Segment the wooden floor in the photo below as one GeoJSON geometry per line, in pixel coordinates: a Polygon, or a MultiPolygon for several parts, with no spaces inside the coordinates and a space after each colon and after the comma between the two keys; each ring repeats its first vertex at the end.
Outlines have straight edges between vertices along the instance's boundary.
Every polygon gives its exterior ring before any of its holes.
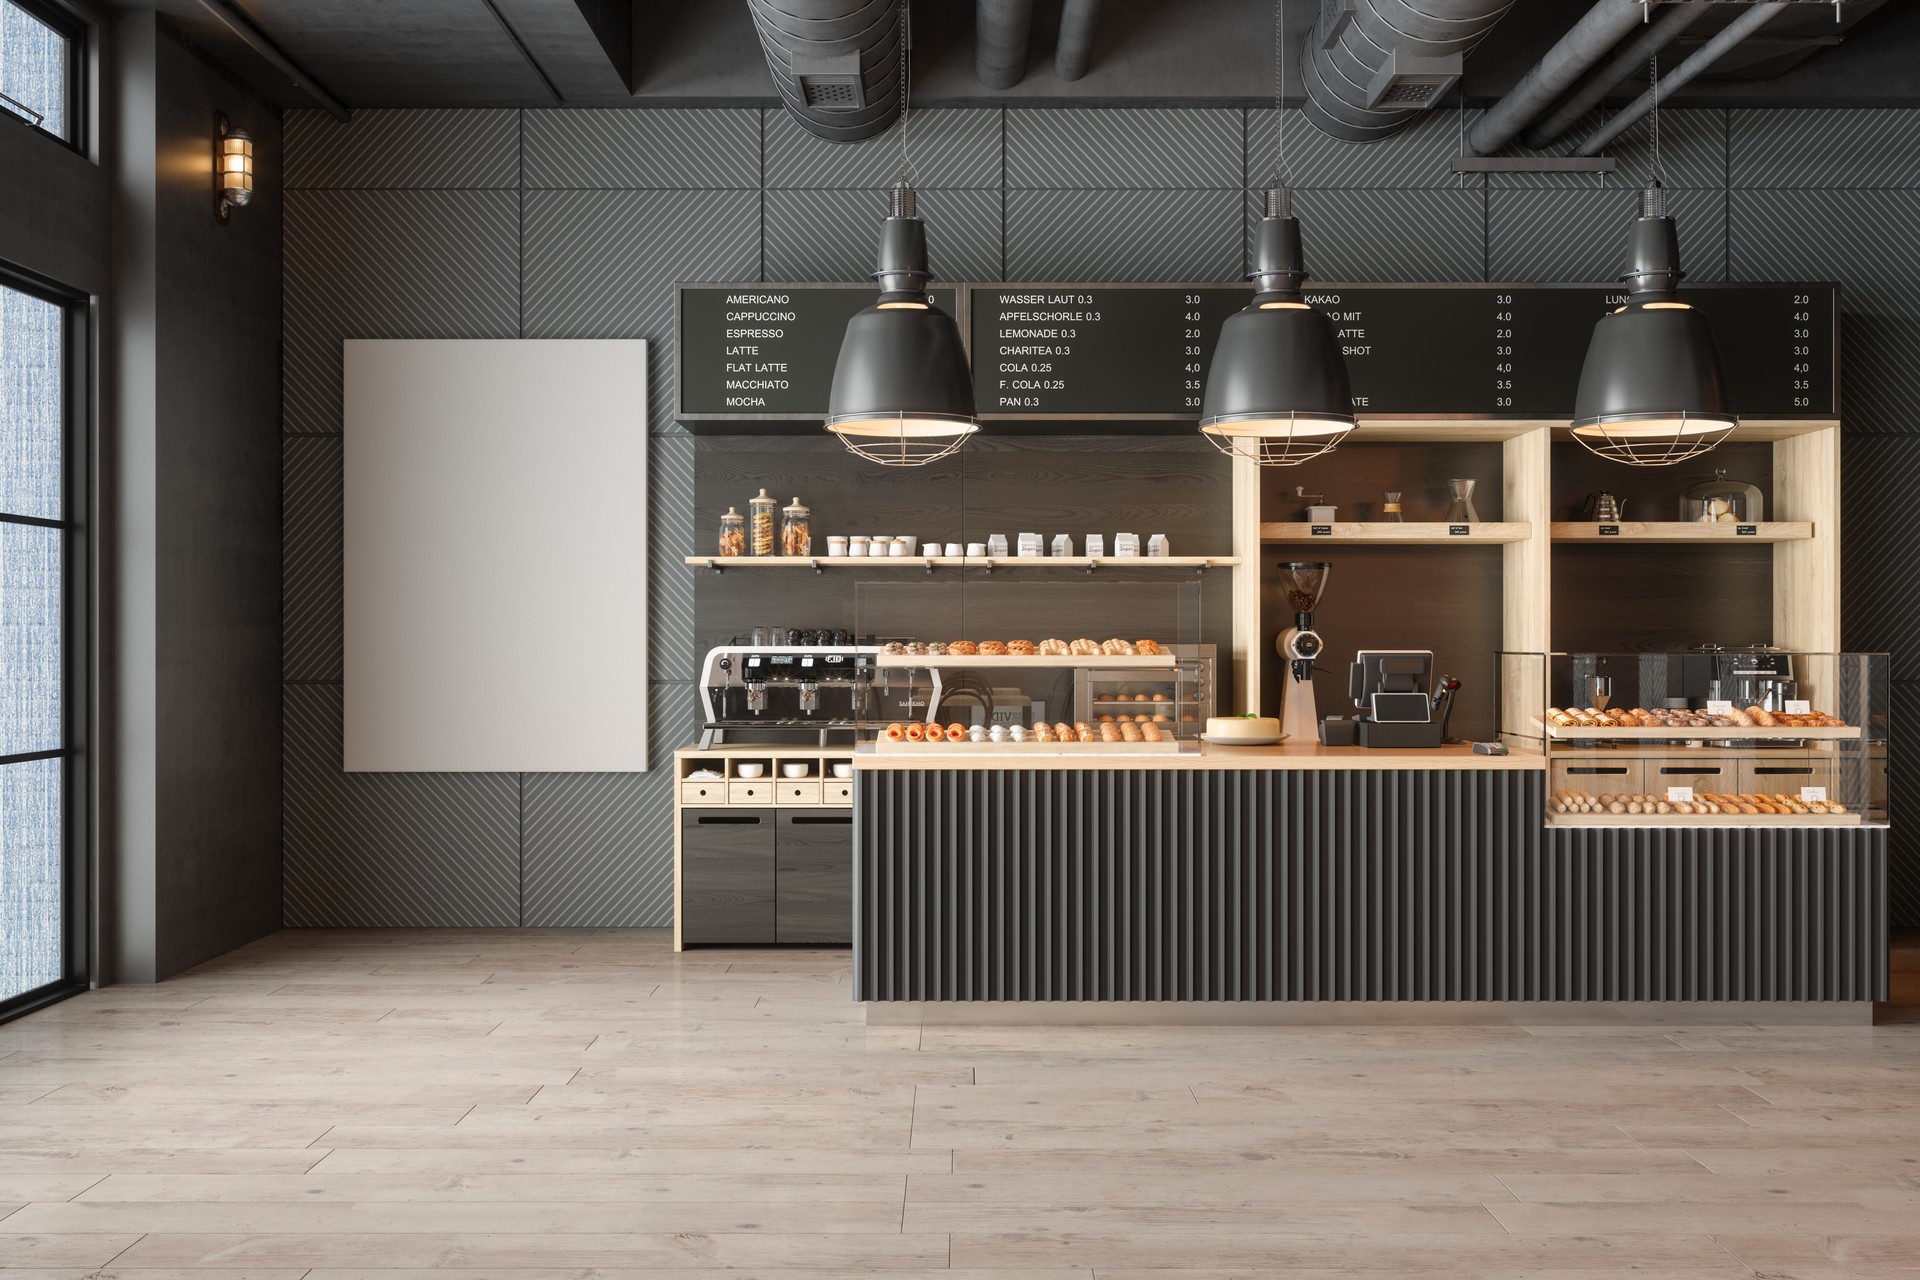
{"type": "MultiPolygon", "coordinates": [[[[796,1280],[958,1273],[966,1280],[1238,1280],[1242,1277],[1686,1277],[1867,1278],[1920,1276],[1920,1023],[1879,1027],[871,1029],[849,1002],[845,952],[671,952],[663,932],[287,932],[159,987],[97,991],[0,1028],[0,1260],[0,1280],[220,1276],[235,1280],[394,1280],[431,1271],[468,1280],[687,1279],[722,1268],[796,1280]]],[[[1920,975],[1911,947],[1899,956],[1906,991],[1920,975]]]]}

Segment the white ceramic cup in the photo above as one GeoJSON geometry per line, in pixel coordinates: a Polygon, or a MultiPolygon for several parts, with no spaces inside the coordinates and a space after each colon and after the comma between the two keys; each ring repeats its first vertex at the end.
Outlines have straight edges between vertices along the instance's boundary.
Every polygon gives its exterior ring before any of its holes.
{"type": "Polygon", "coordinates": [[[735,765],[735,776],[749,780],[761,778],[765,771],[765,764],[761,762],[740,762],[735,765]]]}
{"type": "Polygon", "coordinates": [[[812,767],[805,762],[783,762],[781,767],[783,776],[789,779],[802,779],[808,777],[812,767]]]}
{"type": "Polygon", "coordinates": [[[899,536],[893,538],[889,544],[889,556],[908,557],[914,554],[917,539],[909,537],[899,536]]]}
{"type": "Polygon", "coordinates": [[[986,544],[982,543],[967,543],[965,554],[970,557],[984,557],[987,553],[987,549],[986,544]]]}
{"type": "Polygon", "coordinates": [[[946,543],[944,549],[945,555],[949,557],[958,557],[964,555],[964,549],[960,543],[946,543]]]}
{"type": "Polygon", "coordinates": [[[830,535],[827,539],[828,553],[829,557],[846,557],[849,553],[849,537],[838,535],[830,535]]]}
{"type": "Polygon", "coordinates": [[[849,537],[847,553],[850,557],[866,557],[869,553],[869,538],[862,535],[853,535],[849,537]]]}
{"type": "Polygon", "coordinates": [[[852,763],[845,761],[836,761],[831,766],[833,776],[837,779],[846,779],[851,778],[853,771],[852,763]]]}

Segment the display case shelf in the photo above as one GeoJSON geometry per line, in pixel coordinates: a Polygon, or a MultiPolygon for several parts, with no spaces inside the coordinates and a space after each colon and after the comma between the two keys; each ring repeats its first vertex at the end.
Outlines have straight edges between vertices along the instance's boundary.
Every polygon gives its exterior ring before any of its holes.
{"type": "Polygon", "coordinates": [[[1110,569],[1162,571],[1226,568],[1240,564],[1239,557],[1230,556],[1101,556],[994,557],[904,556],[783,556],[755,557],[685,556],[685,565],[722,571],[733,569],[894,570],[953,568],[958,569],[1014,569],[1095,570],[1110,569]]]}
{"type": "Polygon", "coordinates": [[[1593,727],[1546,724],[1547,735],[1555,740],[1584,741],[1605,740],[1628,741],[1710,740],[1717,742],[1783,740],[1857,740],[1863,736],[1859,726],[1824,728],[1782,726],[1777,727],[1707,726],[1679,727],[1593,727]]]}
{"type": "Polygon", "coordinates": [[[1171,669],[1180,661],[1175,655],[973,655],[881,654],[876,659],[876,667],[928,669],[999,667],[1012,668],[1110,668],[1171,669]]]}
{"type": "Polygon", "coordinates": [[[1551,539],[1557,542],[1600,542],[1629,541],[1645,543],[1772,543],[1811,540],[1814,536],[1813,522],[1778,521],[1738,524],[1674,521],[1670,522],[1623,522],[1605,525],[1592,522],[1556,522],[1551,527],[1551,539]],[[1753,533],[1740,533],[1741,529],[1753,529],[1753,533]],[[1603,533],[1607,528],[1618,532],[1603,533]]]}
{"type": "Polygon", "coordinates": [[[1507,543],[1525,541],[1531,534],[1531,525],[1525,522],[1477,522],[1466,524],[1438,522],[1338,522],[1328,525],[1286,522],[1282,523],[1263,523],[1260,527],[1261,542],[1269,544],[1356,542],[1420,545],[1507,543]],[[1315,533],[1314,529],[1327,529],[1327,533],[1315,533]]]}
{"type": "Polygon", "coordinates": [[[1719,827],[1842,827],[1863,825],[1863,815],[1849,812],[1840,814],[1665,814],[1550,814],[1547,820],[1549,826],[1575,828],[1673,827],[1692,829],[1719,827]]]}

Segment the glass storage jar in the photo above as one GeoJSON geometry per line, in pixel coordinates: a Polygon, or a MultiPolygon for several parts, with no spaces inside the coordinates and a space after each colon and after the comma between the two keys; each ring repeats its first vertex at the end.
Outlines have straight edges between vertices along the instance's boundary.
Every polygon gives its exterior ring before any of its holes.
{"type": "Polygon", "coordinates": [[[1764,519],[1764,500],[1761,490],[1753,484],[1727,480],[1725,469],[1717,469],[1713,478],[1694,485],[1685,491],[1680,502],[1680,519],[1687,522],[1758,523],[1764,519]]]}
{"type": "Polygon", "coordinates": [[[746,539],[745,518],[735,508],[731,508],[721,517],[718,541],[718,552],[721,557],[742,557],[746,551],[746,539]]]}
{"type": "Polygon", "coordinates": [[[810,509],[801,503],[799,498],[795,497],[790,505],[782,509],[781,554],[788,556],[806,556],[810,554],[811,543],[810,524],[810,509]]]}
{"type": "Polygon", "coordinates": [[[764,488],[749,501],[750,515],[749,523],[750,531],[751,554],[755,556],[772,556],[777,554],[775,538],[775,513],[777,500],[769,496],[764,488]]]}

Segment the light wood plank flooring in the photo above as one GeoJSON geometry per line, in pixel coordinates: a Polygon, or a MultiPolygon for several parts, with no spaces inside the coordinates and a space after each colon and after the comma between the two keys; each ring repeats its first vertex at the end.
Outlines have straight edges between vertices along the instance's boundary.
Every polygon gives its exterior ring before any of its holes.
{"type": "MultiPolygon", "coordinates": [[[[688,1280],[726,1268],[773,1280],[950,1276],[958,1280],[1234,1280],[1347,1277],[1765,1277],[1799,1280],[1920,1276],[1920,1025],[1892,1008],[1874,1029],[1791,1026],[1264,1028],[867,1028],[850,997],[846,952],[672,952],[664,932],[286,932],[157,987],[112,987],[0,1028],[0,1280],[303,1280],[640,1280],[688,1280]]],[[[1899,990],[1913,992],[1920,951],[1898,956],[1899,990]]]]}

